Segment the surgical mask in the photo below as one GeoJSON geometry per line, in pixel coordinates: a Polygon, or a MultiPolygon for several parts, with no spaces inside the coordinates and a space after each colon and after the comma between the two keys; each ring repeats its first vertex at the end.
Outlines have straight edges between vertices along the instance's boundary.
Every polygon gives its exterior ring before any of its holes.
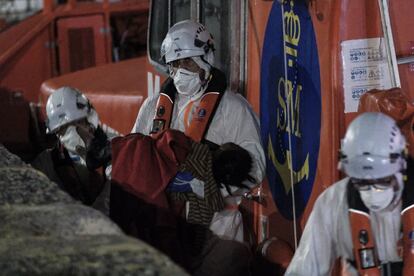
{"type": "Polygon", "coordinates": [[[75,154],[79,154],[79,153],[76,149],[79,147],[85,149],[86,147],[85,143],[79,135],[77,131],[75,126],[69,126],[66,130],[65,134],[59,137],[59,139],[65,148],[70,152],[75,154]]]}
{"type": "Polygon", "coordinates": [[[194,94],[200,90],[201,86],[201,81],[198,72],[192,72],[182,68],[179,68],[175,74],[173,78],[174,82],[174,84],[178,92],[179,93],[185,95],[190,96],[194,94]]]}
{"type": "MultiPolygon", "coordinates": [[[[359,191],[360,193],[361,198],[366,207],[370,210],[375,212],[376,211],[380,211],[384,209],[390,205],[393,200],[395,195],[394,192],[394,188],[392,187],[388,187],[384,189],[377,189],[373,187],[372,186],[369,190],[359,191]]],[[[379,187],[384,185],[378,184],[378,188],[379,187]]],[[[384,186],[386,185],[385,183],[384,186]]]]}

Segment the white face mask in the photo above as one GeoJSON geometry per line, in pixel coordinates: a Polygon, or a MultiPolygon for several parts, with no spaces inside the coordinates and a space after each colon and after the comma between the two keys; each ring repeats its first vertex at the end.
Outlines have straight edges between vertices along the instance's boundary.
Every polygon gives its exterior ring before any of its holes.
{"type": "Polygon", "coordinates": [[[359,191],[360,193],[361,198],[366,207],[370,210],[375,212],[376,211],[380,211],[384,209],[390,205],[393,200],[395,195],[394,192],[394,188],[392,187],[387,187],[389,188],[379,190],[372,187],[369,190],[365,191],[359,191]]]}
{"type": "Polygon", "coordinates": [[[185,95],[190,96],[196,93],[200,90],[201,86],[201,82],[198,71],[195,73],[182,68],[179,68],[175,74],[173,80],[178,93],[185,95]]]}
{"type": "Polygon", "coordinates": [[[75,126],[69,126],[66,130],[65,134],[59,137],[59,140],[68,151],[75,154],[79,154],[79,153],[76,149],[79,147],[86,149],[86,147],[85,143],[79,135],[77,131],[75,126]]]}

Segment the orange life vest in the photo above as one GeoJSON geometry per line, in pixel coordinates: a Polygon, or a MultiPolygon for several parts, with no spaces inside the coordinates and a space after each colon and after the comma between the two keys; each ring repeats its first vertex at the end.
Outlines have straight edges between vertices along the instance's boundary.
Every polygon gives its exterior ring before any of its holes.
{"type": "MultiPolygon", "coordinates": [[[[196,108],[192,119],[189,125],[185,130],[185,134],[197,142],[201,142],[206,133],[223,94],[224,94],[226,87],[225,76],[218,70],[213,68],[211,72],[211,79],[207,88],[201,97],[199,104],[196,108]]],[[[174,86],[172,78],[168,78],[164,83],[161,89],[159,98],[156,107],[156,112],[150,135],[153,136],[162,131],[170,127],[174,105],[175,95],[177,92],[174,86]]]]}
{"type": "MultiPolygon", "coordinates": [[[[370,214],[368,209],[363,203],[357,190],[356,190],[350,182],[347,189],[347,193],[349,209],[349,215],[351,230],[353,247],[353,251],[356,267],[358,269],[359,275],[372,276],[388,275],[385,268],[381,275],[381,264],[379,261],[375,245],[375,241],[370,222],[370,214]]],[[[414,186],[406,183],[402,197],[402,209],[401,213],[402,231],[403,236],[402,243],[402,250],[403,266],[402,275],[406,276],[410,275],[414,275],[414,186]]]]}

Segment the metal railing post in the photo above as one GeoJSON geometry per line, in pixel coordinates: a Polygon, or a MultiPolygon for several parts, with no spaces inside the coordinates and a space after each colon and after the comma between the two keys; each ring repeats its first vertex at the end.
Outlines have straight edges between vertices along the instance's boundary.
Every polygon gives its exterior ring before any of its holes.
{"type": "Polygon", "coordinates": [[[401,87],[400,79],[399,75],[398,66],[395,49],[394,44],[392,31],[389,14],[388,4],[388,0],[378,0],[380,10],[382,27],[385,43],[385,47],[387,55],[387,59],[390,70],[391,76],[391,87],[401,87]]]}

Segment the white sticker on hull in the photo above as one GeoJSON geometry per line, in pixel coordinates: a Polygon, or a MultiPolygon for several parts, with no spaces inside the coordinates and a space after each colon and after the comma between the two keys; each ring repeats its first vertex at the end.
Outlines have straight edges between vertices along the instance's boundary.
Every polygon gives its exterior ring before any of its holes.
{"type": "Polygon", "coordinates": [[[357,112],[360,97],[366,92],[373,89],[387,89],[391,88],[390,70],[388,66],[386,53],[383,38],[372,38],[368,39],[347,40],[341,43],[342,49],[343,81],[345,113],[353,112],[357,112]]]}

